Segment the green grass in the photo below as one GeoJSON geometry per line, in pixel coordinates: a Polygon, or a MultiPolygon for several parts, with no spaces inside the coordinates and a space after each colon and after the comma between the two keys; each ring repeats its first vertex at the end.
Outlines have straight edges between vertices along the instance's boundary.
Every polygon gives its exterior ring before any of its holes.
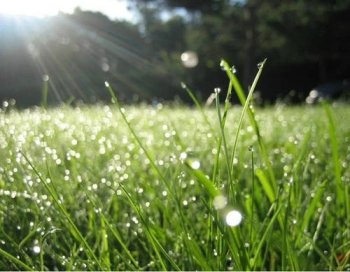
{"type": "Polygon", "coordinates": [[[198,102],[196,108],[160,105],[156,107],[141,105],[122,108],[115,96],[116,105],[82,106],[78,108],[63,107],[51,109],[39,108],[21,111],[2,110],[0,116],[0,270],[9,270],[268,270],[349,270],[350,242],[349,186],[350,182],[350,107],[346,104],[290,107],[280,105],[254,109],[250,103],[255,84],[247,98],[239,90],[240,86],[234,75],[227,70],[227,65],[226,70],[230,79],[228,96],[224,91],[220,94],[221,101],[227,95],[225,106],[202,107],[198,102]],[[242,214],[242,220],[237,227],[227,226],[226,217],[232,209],[242,214]],[[244,107],[230,105],[227,101],[233,91],[237,92],[244,107]]]}

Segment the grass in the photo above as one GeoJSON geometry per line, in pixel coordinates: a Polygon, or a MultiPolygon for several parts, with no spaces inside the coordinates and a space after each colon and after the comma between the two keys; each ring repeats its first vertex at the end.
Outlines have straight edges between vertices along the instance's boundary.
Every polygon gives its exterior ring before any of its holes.
{"type": "Polygon", "coordinates": [[[109,86],[115,105],[82,106],[78,108],[63,107],[50,109],[43,107],[21,111],[2,109],[0,119],[0,270],[328,270],[350,270],[350,214],[349,210],[350,160],[350,107],[346,104],[289,107],[281,105],[254,109],[252,99],[255,83],[246,98],[228,64],[221,62],[230,79],[228,91],[216,95],[217,107],[202,107],[190,90],[184,86],[196,103],[196,108],[160,105],[154,107],[143,105],[122,107],[109,86]],[[228,101],[233,92],[237,92],[243,106],[231,106],[228,101]],[[226,98],[222,108],[219,103],[220,98],[226,98]]]}

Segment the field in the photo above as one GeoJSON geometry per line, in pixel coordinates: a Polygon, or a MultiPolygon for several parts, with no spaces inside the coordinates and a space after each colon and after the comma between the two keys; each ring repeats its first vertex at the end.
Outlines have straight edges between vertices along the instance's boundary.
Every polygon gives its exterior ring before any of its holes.
{"type": "Polygon", "coordinates": [[[165,106],[160,104],[156,107],[144,106],[130,106],[120,110],[113,106],[85,106],[75,109],[67,107],[46,110],[41,108],[21,111],[2,111],[0,117],[0,218],[1,222],[0,243],[0,269],[5,270],[29,269],[40,270],[136,270],[240,270],[249,269],[298,270],[349,269],[350,230],[349,219],[350,107],[346,105],[305,107],[285,107],[281,105],[263,109],[257,108],[254,115],[260,130],[259,137],[246,115],[237,134],[242,107],[233,106],[228,113],[222,136],[217,108],[200,109],[165,106]],[[226,161],[226,150],[231,157],[236,135],[239,135],[232,164],[226,161]]]}
{"type": "Polygon", "coordinates": [[[110,85],[106,83],[114,103],[110,105],[47,108],[45,99],[42,107],[23,110],[12,109],[6,102],[0,112],[0,270],[350,270],[350,264],[350,143],[350,106],[345,104],[305,106],[285,106],[280,104],[264,108],[253,108],[252,94],[263,65],[260,65],[258,74],[247,97],[243,93],[237,80],[229,68],[225,69],[231,81],[226,95],[217,88],[213,94],[214,106],[202,107],[187,87],[183,85],[195,102],[196,107],[175,106],[158,104],[153,106],[142,105],[121,107],[110,85]],[[243,106],[231,105],[228,101],[234,89],[243,106]],[[219,100],[225,95],[226,99],[222,105],[219,100]]]}

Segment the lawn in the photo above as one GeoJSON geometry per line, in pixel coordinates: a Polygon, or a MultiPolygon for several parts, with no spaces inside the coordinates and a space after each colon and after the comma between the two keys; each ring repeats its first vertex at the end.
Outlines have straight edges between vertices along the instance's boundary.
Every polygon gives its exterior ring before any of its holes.
{"type": "Polygon", "coordinates": [[[349,224],[350,140],[350,109],[349,105],[288,107],[281,105],[253,110],[260,132],[259,137],[246,115],[237,134],[242,107],[234,106],[228,111],[224,128],[224,142],[216,107],[201,110],[180,106],[159,105],[154,107],[142,105],[123,108],[120,112],[114,105],[84,106],[75,108],[63,107],[46,110],[41,108],[19,111],[2,111],[0,117],[0,221],[0,269],[7,270],[27,269],[43,270],[111,270],[242,270],[247,269],[300,270],[349,269],[350,228],[349,224]],[[236,135],[239,135],[232,164],[226,161],[226,150],[231,157],[236,135]],[[128,118],[126,124],[121,112],[128,118]],[[230,219],[228,214],[237,216],[230,219]]]}
{"type": "Polygon", "coordinates": [[[195,102],[196,108],[177,105],[140,105],[121,107],[110,85],[106,83],[114,103],[110,105],[47,108],[45,99],[42,107],[23,110],[12,109],[5,103],[0,115],[0,270],[346,270],[350,269],[350,169],[350,107],[346,104],[326,104],[311,106],[287,106],[280,104],[263,108],[253,106],[252,94],[262,69],[263,62],[246,98],[237,80],[227,65],[222,63],[231,81],[226,94],[215,88],[213,106],[202,107],[187,87],[183,85],[195,102]],[[234,89],[243,106],[231,105],[228,101],[234,89]]]}

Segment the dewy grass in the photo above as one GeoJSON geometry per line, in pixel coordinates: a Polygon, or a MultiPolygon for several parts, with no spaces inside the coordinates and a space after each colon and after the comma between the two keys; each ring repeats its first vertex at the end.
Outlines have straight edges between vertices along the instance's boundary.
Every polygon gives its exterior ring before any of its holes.
{"type": "Polygon", "coordinates": [[[104,105],[42,109],[38,108],[22,111],[8,109],[0,112],[0,269],[11,270],[268,270],[348,270],[350,256],[348,208],[350,173],[349,167],[350,123],[350,107],[345,104],[322,106],[291,106],[279,105],[251,110],[252,96],[244,93],[235,74],[229,69],[225,69],[229,82],[224,105],[202,107],[198,99],[196,108],[166,105],[113,107],[104,105]],[[229,96],[237,94],[244,107],[230,106],[229,96]],[[235,201],[230,197],[231,193],[236,195],[235,201]],[[234,186],[230,188],[230,178],[234,186]]]}
{"type": "Polygon", "coordinates": [[[20,152],[40,181],[42,183],[43,183],[46,189],[52,198],[53,201],[57,206],[60,212],[60,215],[67,220],[68,224],[69,224],[70,228],[68,228],[72,234],[77,240],[83,244],[87,251],[87,254],[95,261],[99,268],[99,269],[103,269],[103,268],[99,260],[77,227],[71,218],[66,209],[61,203],[62,202],[58,199],[57,192],[54,191],[43,178],[36,168],[31,162],[25,154],[20,151],[20,152]]]}

